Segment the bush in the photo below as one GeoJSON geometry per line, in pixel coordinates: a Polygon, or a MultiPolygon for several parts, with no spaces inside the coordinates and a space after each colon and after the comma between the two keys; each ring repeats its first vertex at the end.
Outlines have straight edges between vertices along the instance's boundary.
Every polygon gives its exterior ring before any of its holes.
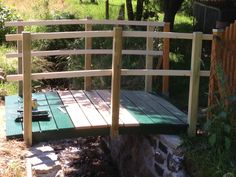
{"type": "Polygon", "coordinates": [[[0,44],[2,44],[5,40],[5,35],[11,33],[15,32],[15,29],[11,28],[8,28],[4,26],[4,23],[7,21],[17,20],[18,18],[18,17],[15,12],[15,11],[3,5],[1,1],[0,3],[0,44]]]}

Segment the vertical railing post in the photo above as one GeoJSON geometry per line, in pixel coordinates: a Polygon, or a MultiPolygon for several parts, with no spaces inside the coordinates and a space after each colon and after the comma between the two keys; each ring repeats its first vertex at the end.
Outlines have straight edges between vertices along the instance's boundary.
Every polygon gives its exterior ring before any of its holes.
{"type": "Polygon", "coordinates": [[[191,73],[190,80],[189,93],[188,112],[188,125],[189,123],[188,134],[190,136],[195,136],[196,134],[196,126],[197,122],[198,106],[199,89],[200,75],[200,66],[201,62],[202,42],[202,32],[194,32],[193,35],[192,47],[191,64],[191,73]]]}
{"type": "MultiPolygon", "coordinates": [[[[170,43],[170,39],[166,38],[164,39],[163,40],[163,70],[169,70],[169,57],[170,43]]],[[[162,94],[166,96],[169,96],[169,76],[163,76],[162,90],[162,94]]],[[[166,23],[165,22],[163,31],[166,32],[170,32],[170,23],[166,23]]]]}
{"type": "MultiPolygon", "coordinates": [[[[22,57],[18,57],[18,74],[22,74],[22,57]]],[[[22,81],[19,81],[18,86],[18,95],[22,97],[23,93],[22,88],[23,88],[22,81]]],[[[22,53],[22,41],[17,41],[17,50],[18,54],[21,53],[22,53]]],[[[17,33],[20,34],[24,31],[24,26],[18,26],[17,29],[17,33]]]]}
{"type": "MultiPolygon", "coordinates": [[[[92,58],[91,54],[85,54],[85,70],[90,70],[91,68],[91,58],[92,58]]],[[[91,77],[85,77],[84,80],[84,90],[91,90],[91,84],[92,80],[91,77]]],[[[85,40],[85,47],[86,51],[88,49],[92,49],[92,38],[90,37],[86,37],[85,40]]],[[[92,24],[88,24],[90,23],[86,24],[85,25],[85,31],[91,31],[92,29],[92,24]]],[[[87,17],[87,21],[91,20],[92,19],[91,17],[87,17]]]]}
{"type": "MultiPolygon", "coordinates": [[[[152,76],[145,76],[145,91],[150,92],[152,91],[152,76]]],[[[146,69],[153,69],[153,57],[152,55],[146,54],[146,69]]],[[[151,37],[147,37],[146,42],[146,49],[147,53],[148,51],[152,51],[153,49],[153,38],[151,37]]],[[[153,32],[154,30],[154,26],[147,26],[147,32],[153,32]]]]}
{"type": "Polygon", "coordinates": [[[113,45],[113,49],[112,68],[112,79],[111,98],[111,110],[112,122],[110,134],[112,138],[114,138],[118,136],[119,132],[119,117],[120,97],[120,85],[121,73],[121,69],[122,49],[122,28],[120,27],[114,27],[113,45]]]}
{"type": "Polygon", "coordinates": [[[23,61],[22,59],[23,65],[23,120],[24,136],[24,140],[27,146],[31,146],[32,144],[32,102],[31,83],[31,34],[28,32],[22,32],[22,55],[23,61]]]}

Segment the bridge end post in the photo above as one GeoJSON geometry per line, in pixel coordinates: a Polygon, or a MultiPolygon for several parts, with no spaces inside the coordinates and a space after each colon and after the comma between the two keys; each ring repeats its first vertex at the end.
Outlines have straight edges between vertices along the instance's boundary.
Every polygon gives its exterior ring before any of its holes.
{"type": "Polygon", "coordinates": [[[111,95],[111,112],[112,122],[110,132],[111,138],[115,138],[118,136],[119,132],[119,118],[120,98],[120,87],[121,73],[121,69],[122,49],[122,27],[114,27],[113,32],[114,30],[113,43],[113,47],[112,66],[112,76],[111,95]]]}

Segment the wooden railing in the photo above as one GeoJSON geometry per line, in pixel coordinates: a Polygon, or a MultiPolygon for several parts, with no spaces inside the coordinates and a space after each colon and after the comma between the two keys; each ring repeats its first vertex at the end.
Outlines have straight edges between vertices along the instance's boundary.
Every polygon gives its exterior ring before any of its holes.
{"type": "Polygon", "coordinates": [[[201,34],[201,32],[189,33],[160,32],[152,31],[123,31],[121,27],[114,27],[113,31],[100,31],[66,32],[37,33],[23,32],[20,34],[16,34],[6,35],[6,41],[15,41],[22,42],[22,53],[16,53],[8,54],[8,57],[22,57],[23,61],[23,74],[11,75],[7,76],[8,81],[18,81],[23,80],[24,110],[24,139],[27,145],[31,145],[32,141],[32,132],[31,101],[31,80],[40,79],[63,78],[80,77],[103,76],[112,76],[111,105],[112,103],[111,111],[112,115],[111,136],[115,138],[118,134],[119,105],[120,99],[120,80],[121,76],[133,75],[156,76],[189,76],[190,78],[189,100],[188,117],[189,128],[187,133],[191,136],[194,136],[196,131],[197,112],[198,102],[199,84],[200,76],[209,76],[209,71],[200,71],[202,43],[203,40],[212,40],[212,35],[201,34]],[[151,67],[146,69],[122,69],[121,66],[122,54],[154,55],[158,55],[159,51],[153,51],[151,47],[147,50],[122,50],[122,39],[125,37],[155,38],[174,39],[187,39],[192,40],[191,70],[184,70],[152,69],[151,67]],[[66,55],[89,54],[112,54],[112,69],[94,70],[88,69],[84,70],[42,73],[31,73],[31,60],[32,56],[66,55]],[[113,38],[113,50],[89,49],[82,50],[36,51],[31,51],[31,44],[32,40],[49,39],[81,38],[80,37],[94,38],[95,37],[108,37],[113,38]]]}
{"type": "MultiPolygon", "coordinates": [[[[89,35],[92,31],[94,25],[101,25],[124,26],[137,26],[146,27],[147,31],[152,31],[156,30],[168,32],[170,31],[170,24],[164,22],[142,21],[137,22],[137,21],[111,20],[92,20],[89,16],[87,19],[73,20],[48,20],[26,21],[18,21],[6,22],[4,26],[11,27],[17,27],[17,33],[20,34],[24,31],[25,27],[29,26],[66,25],[84,25],[85,29],[88,33],[79,33],[75,36],[72,36],[76,34],[72,32],[63,38],[74,37],[85,37],[85,50],[68,50],[52,51],[48,51],[32,52],[32,56],[46,56],[65,55],[69,55],[84,54],[85,58],[85,69],[87,70],[91,69],[91,62],[92,54],[112,54],[112,50],[92,50],[92,39],[90,35],[89,35]]],[[[139,51],[125,50],[122,51],[122,54],[129,55],[142,55],[146,56],[146,69],[153,69],[153,56],[162,56],[162,57],[159,63],[162,65],[162,68],[168,70],[169,68],[169,39],[163,39],[163,49],[164,50],[149,52],[153,50],[153,37],[146,36],[146,50],[139,51]]],[[[18,73],[21,74],[22,72],[22,57],[21,59],[22,43],[18,39],[17,46],[18,53],[8,54],[7,57],[18,57],[18,73]]],[[[164,76],[163,79],[162,90],[163,94],[168,95],[169,91],[169,80],[168,76],[164,76]]],[[[152,76],[145,76],[145,91],[152,91],[152,85],[153,81],[152,76]]],[[[84,80],[84,90],[91,90],[91,77],[86,76],[84,80]]],[[[22,83],[20,80],[19,85],[19,95],[22,95],[22,83]]],[[[56,33],[46,38],[50,39],[55,39],[56,33]]],[[[46,39],[41,36],[37,33],[39,38],[46,39]]],[[[102,37],[109,37],[108,33],[102,37]]],[[[92,36],[95,37],[99,37],[99,32],[97,34],[98,36],[92,36]]],[[[33,39],[37,38],[32,34],[33,39]]]]}

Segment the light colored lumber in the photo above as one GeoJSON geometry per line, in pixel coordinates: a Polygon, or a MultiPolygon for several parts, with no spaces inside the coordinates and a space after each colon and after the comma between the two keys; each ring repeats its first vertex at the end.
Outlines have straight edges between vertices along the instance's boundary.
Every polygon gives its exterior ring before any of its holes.
{"type": "Polygon", "coordinates": [[[58,95],[59,94],[67,112],[69,115],[74,125],[77,129],[86,129],[91,127],[91,125],[90,123],[79,106],[76,102],[73,97],[69,91],[58,91],[58,95]]]}
{"type": "Polygon", "coordinates": [[[108,125],[106,121],[105,121],[101,115],[96,109],[94,106],[86,96],[83,92],[84,91],[78,90],[80,91],[75,90],[71,90],[72,95],[76,98],[75,99],[87,118],[90,123],[92,127],[97,128],[109,127],[108,126],[108,125]]]}
{"type": "MultiPolygon", "coordinates": [[[[18,74],[22,74],[22,55],[18,57],[18,74]]],[[[23,96],[23,85],[22,81],[19,81],[18,84],[18,94],[19,96],[23,96]]],[[[22,41],[17,41],[17,51],[18,55],[20,53],[22,53],[22,41]]],[[[17,34],[21,34],[24,30],[24,27],[22,26],[18,26],[17,29],[17,34]]]]}
{"type": "MultiPolygon", "coordinates": [[[[150,91],[148,92],[152,91],[152,76],[148,75],[150,76],[146,75],[145,78],[145,91],[150,91]]],[[[146,56],[146,60],[145,63],[146,67],[144,68],[149,69],[153,69],[153,56],[147,54],[146,56]]],[[[153,49],[153,38],[151,37],[147,37],[146,40],[146,51],[154,50],[153,49]]],[[[154,27],[152,26],[147,26],[147,30],[149,33],[149,31],[153,32],[154,31],[154,27]]]]}
{"type": "Polygon", "coordinates": [[[191,75],[191,71],[189,70],[162,70],[146,69],[122,69],[121,72],[122,75],[133,75],[140,76],[147,75],[164,76],[189,76],[191,75]]]}
{"type": "Polygon", "coordinates": [[[24,110],[23,115],[24,119],[23,117],[24,138],[24,141],[28,147],[32,145],[32,102],[31,83],[31,38],[31,34],[27,32],[22,32],[22,36],[23,40],[22,43],[23,51],[22,49],[23,55],[23,110],[24,110]]]}
{"type": "MultiPolygon", "coordinates": [[[[85,54],[85,70],[91,70],[91,63],[92,55],[90,54],[85,54]]],[[[92,81],[91,77],[85,77],[84,80],[84,90],[91,90],[91,87],[92,81]]],[[[85,40],[85,50],[88,50],[92,48],[92,38],[90,37],[86,37],[85,40]]],[[[85,31],[92,31],[92,25],[90,24],[85,24],[85,31]]],[[[91,17],[87,19],[87,20],[91,20],[91,17]]]]}
{"type": "MultiPolygon", "coordinates": [[[[170,39],[166,38],[164,38],[163,41],[163,61],[162,59],[163,63],[163,70],[169,70],[170,66],[169,65],[169,57],[170,43],[170,39]]],[[[162,82],[162,94],[168,96],[169,96],[169,76],[164,76],[162,82]]],[[[164,26],[164,32],[170,32],[170,23],[166,23],[164,26]]]]}
{"type": "MultiPolygon", "coordinates": [[[[32,57],[50,56],[65,55],[81,55],[92,54],[96,55],[101,54],[112,54],[112,49],[89,49],[83,50],[85,49],[80,50],[76,50],[76,49],[74,50],[59,50],[41,51],[32,51],[31,54],[32,57]]],[[[137,50],[122,50],[122,54],[125,55],[146,55],[159,56],[163,54],[163,52],[161,51],[155,51],[137,50]]],[[[22,57],[22,53],[7,53],[6,56],[8,58],[22,57]]]]}
{"type": "Polygon", "coordinates": [[[118,127],[119,129],[119,116],[120,96],[120,88],[121,70],[122,50],[122,28],[120,27],[115,27],[113,31],[114,32],[113,45],[112,67],[112,74],[111,93],[111,109],[112,123],[110,132],[111,138],[115,138],[118,136],[119,132],[118,127]]]}
{"type": "Polygon", "coordinates": [[[191,69],[192,75],[190,78],[189,94],[188,109],[188,125],[189,123],[188,131],[188,135],[191,136],[195,136],[196,134],[197,115],[198,109],[198,103],[199,91],[200,71],[201,58],[202,44],[202,33],[200,32],[194,32],[194,37],[192,42],[192,46],[191,65],[191,69]]]}
{"type": "MultiPolygon", "coordinates": [[[[139,122],[130,114],[128,110],[121,105],[120,104],[119,117],[119,123],[120,125],[122,121],[124,124],[124,126],[128,127],[139,126],[139,122]]],[[[111,97],[110,99],[111,95],[110,92],[107,90],[96,90],[99,95],[104,101],[108,106],[111,106],[111,97]]]]}
{"type": "Polygon", "coordinates": [[[60,25],[79,24],[88,24],[99,25],[97,24],[106,25],[125,25],[144,26],[164,26],[164,22],[160,22],[144,21],[134,21],[116,20],[89,20],[89,21],[86,19],[80,19],[78,20],[44,20],[26,21],[19,21],[5,22],[5,26],[29,26],[52,25],[60,25]]]}

